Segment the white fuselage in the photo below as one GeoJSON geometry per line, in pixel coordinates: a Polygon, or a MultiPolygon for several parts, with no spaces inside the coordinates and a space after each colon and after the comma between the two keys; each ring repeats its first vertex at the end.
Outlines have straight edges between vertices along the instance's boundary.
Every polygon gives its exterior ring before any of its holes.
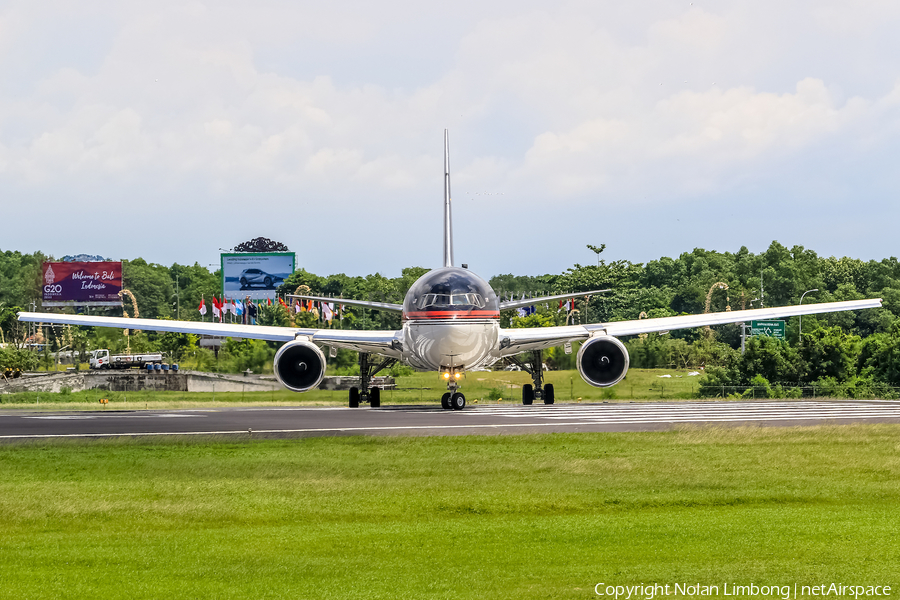
{"type": "Polygon", "coordinates": [[[438,321],[407,321],[404,325],[403,361],[416,369],[436,371],[449,368],[467,370],[482,367],[493,363],[499,358],[497,354],[499,330],[499,320],[486,320],[470,322],[456,320],[438,321]]]}

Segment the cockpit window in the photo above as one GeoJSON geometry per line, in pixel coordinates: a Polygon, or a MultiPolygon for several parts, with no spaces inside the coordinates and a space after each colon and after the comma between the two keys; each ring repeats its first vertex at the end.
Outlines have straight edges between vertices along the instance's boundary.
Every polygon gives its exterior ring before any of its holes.
{"type": "Polygon", "coordinates": [[[420,297],[417,303],[417,308],[421,310],[427,307],[473,306],[479,308],[484,308],[486,303],[481,294],[475,293],[462,293],[460,294],[426,294],[420,297]]]}

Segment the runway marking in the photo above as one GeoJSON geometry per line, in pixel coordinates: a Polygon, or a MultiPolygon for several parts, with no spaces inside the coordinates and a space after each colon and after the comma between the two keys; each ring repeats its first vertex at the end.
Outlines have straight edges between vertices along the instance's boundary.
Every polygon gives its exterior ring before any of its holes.
{"type": "MultiPolygon", "coordinates": [[[[900,402],[772,402],[712,402],[632,404],[505,406],[477,406],[464,411],[432,411],[441,418],[456,418],[454,423],[420,425],[401,425],[275,429],[253,429],[254,434],[302,434],[464,430],[491,430],[576,427],[591,429],[604,425],[651,424],[680,424],[798,422],[861,420],[875,418],[900,419],[900,402]],[[515,422],[495,423],[462,423],[472,417],[501,417],[515,422]]],[[[0,435],[0,439],[81,438],[159,436],[247,435],[252,433],[247,429],[208,431],[136,432],[0,435]]],[[[32,419],[92,419],[172,417],[207,417],[186,411],[178,413],[157,413],[21,416],[32,419]]],[[[387,416],[398,413],[423,413],[422,409],[393,408],[387,411],[367,410],[368,415],[387,416]]],[[[335,407],[305,408],[309,411],[334,411],[335,407]]]]}
{"type": "MultiPolygon", "coordinates": [[[[293,433],[348,432],[378,431],[444,429],[474,429],[540,427],[550,427],[574,425],[593,425],[594,423],[574,422],[570,423],[532,423],[443,425],[387,426],[383,426],[336,428],[280,429],[259,430],[253,429],[252,434],[293,433]]],[[[0,439],[44,438],[71,437],[103,437],[190,435],[206,435],[249,434],[249,430],[224,430],[222,431],[162,432],[101,433],[69,434],[36,434],[8,435],[0,436],[0,439]]]]}
{"type": "Polygon", "coordinates": [[[198,415],[190,414],[171,413],[161,414],[143,414],[139,413],[133,414],[117,414],[111,413],[105,414],[78,415],[58,415],[36,416],[22,416],[22,418],[29,419],[58,420],[79,420],[98,419],[121,418],[157,418],[155,417],[168,418],[199,417],[204,417],[207,415],[197,414],[198,415]]]}
{"type": "Polygon", "coordinates": [[[469,416],[487,415],[515,419],[528,419],[569,420],[576,418],[585,423],[669,423],[831,419],[876,418],[900,418],[900,403],[894,402],[871,403],[867,402],[849,403],[839,403],[810,401],[791,403],[763,402],[637,404],[621,404],[581,406],[561,405],[545,405],[536,407],[520,406],[481,406],[465,413],[469,416]]]}
{"type": "MultiPolygon", "coordinates": [[[[318,433],[339,432],[364,432],[418,430],[491,429],[584,426],[595,426],[605,424],[693,422],[703,424],[712,421],[705,419],[672,421],[656,420],[635,420],[614,422],[586,421],[542,423],[473,424],[457,425],[380,426],[336,428],[278,429],[252,430],[252,434],[318,433]]],[[[0,439],[68,438],[121,437],[186,435],[190,436],[213,435],[233,435],[237,434],[250,435],[250,430],[237,430],[172,432],[142,432],[63,434],[58,435],[44,434],[4,435],[0,439]]],[[[831,420],[828,418],[808,416],[804,417],[784,417],[716,419],[715,422],[739,422],[752,423],[762,421],[808,421],[831,420]]],[[[859,418],[858,416],[843,416],[832,418],[847,419],[859,418]]]]}

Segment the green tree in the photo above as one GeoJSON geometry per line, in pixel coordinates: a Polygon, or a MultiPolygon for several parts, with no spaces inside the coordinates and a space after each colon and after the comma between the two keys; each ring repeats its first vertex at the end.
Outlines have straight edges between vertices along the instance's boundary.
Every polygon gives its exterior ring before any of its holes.
{"type": "Polygon", "coordinates": [[[890,331],[891,332],[875,334],[867,338],[862,342],[858,360],[859,369],[868,374],[877,381],[886,383],[892,386],[900,386],[900,322],[895,322],[890,331]]]}
{"type": "MultiPolygon", "coordinates": [[[[180,305],[180,312],[179,319],[184,320],[198,320],[202,318],[198,310],[202,298],[206,300],[208,315],[211,310],[211,297],[219,295],[221,286],[217,270],[214,274],[198,263],[191,266],[186,266],[175,263],[169,269],[169,276],[173,291],[177,291],[180,305]]],[[[143,300],[139,297],[139,303],[143,300]]]]}
{"type": "Polygon", "coordinates": [[[753,337],[747,341],[744,353],[739,363],[739,368],[741,384],[747,385],[754,376],[760,375],[771,382],[796,382],[805,376],[805,367],[796,349],[788,345],[785,341],[769,337],[753,337]]]}
{"type": "Polygon", "coordinates": [[[800,354],[807,371],[806,375],[811,380],[817,380],[826,377],[833,377],[839,380],[845,380],[856,375],[856,364],[859,351],[859,338],[854,335],[845,334],[840,327],[822,327],[810,332],[804,332],[800,354]]]}
{"type": "MultiPolygon", "coordinates": [[[[168,268],[161,265],[148,263],[143,259],[139,258],[129,261],[123,261],[123,287],[129,290],[135,295],[141,318],[173,317],[174,290],[168,268]]],[[[124,303],[128,307],[129,301],[124,303]]]]}
{"type": "Polygon", "coordinates": [[[159,335],[157,339],[157,344],[160,351],[164,353],[173,362],[182,362],[183,358],[190,353],[196,351],[199,339],[199,336],[193,334],[177,332],[164,332],[159,335]]]}

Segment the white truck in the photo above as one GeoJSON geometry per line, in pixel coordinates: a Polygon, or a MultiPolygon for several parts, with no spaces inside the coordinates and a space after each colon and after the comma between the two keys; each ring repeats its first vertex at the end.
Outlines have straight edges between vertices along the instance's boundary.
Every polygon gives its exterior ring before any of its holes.
{"type": "Polygon", "coordinates": [[[90,369],[119,369],[136,367],[143,368],[148,364],[161,364],[163,361],[163,355],[158,353],[153,353],[122,355],[112,355],[111,357],[108,349],[100,349],[90,352],[90,369]]]}

